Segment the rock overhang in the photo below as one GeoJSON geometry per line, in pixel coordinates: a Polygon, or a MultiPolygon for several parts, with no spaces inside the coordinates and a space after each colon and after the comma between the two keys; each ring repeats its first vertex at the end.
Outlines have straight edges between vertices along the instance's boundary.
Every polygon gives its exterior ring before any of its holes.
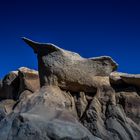
{"type": "Polygon", "coordinates": [[[38,65],[39,69],[40,81],[41,86],[48,85],[59,85],[59,87],[66,89],[74,89],[74,92],[75,91],[79,90],[88,89],[87,92],[90,90],[91,93],[93,87],[93,89],[95,89],[97,80],[96,76],[109,76],[111,72],[116,70],[118,66],[118,65],[112,58],[108,56],[104,56],[92,58],[84,58],[82,57],[77,53],[65,50],[53,44],[49,43],[43,43],[35,42],[29,39],[25,38],[22,39],[34,50],[34,51],[38,56],[38,65]],[[73,87],[75,84],[76,88],[75,89],[73,87]]]}

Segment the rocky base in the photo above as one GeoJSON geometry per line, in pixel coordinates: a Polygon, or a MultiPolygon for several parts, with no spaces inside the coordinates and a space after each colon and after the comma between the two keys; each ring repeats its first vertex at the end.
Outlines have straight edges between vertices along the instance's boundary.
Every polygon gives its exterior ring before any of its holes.
{"type": "MultiPolygon", "coordinates": [[[[1,140],[33,140],[65,140],[63,139],[72,140],[92,140],[96,139],[111,140],[139,140],[140,136],[140,102],[139,89],[136,83],[129,83],[129,77],[132,81],[131,75],[114,72],[109,76],[101,77],[97,77],[98,81],[100,84],[98,88],[92,93],[88,93],[81,91],[77,92],[69,91],[64,90],[57,86],[45,86],[39,89],[39,81],[38,74],[36,71],[25,68],[20,68],[17,72],[12,72],[5,76],[1,83],[0,96],[1,100],[0,103],[0,134],[1,140]],[[120,77],[124,77],[128,79],[128,81],[124,80],[120,77]],[[3,90],[5,89],[11,89],[9,90],[3,90]]],[[[137,77],[135,74],[134,80],[137,77]]]]}

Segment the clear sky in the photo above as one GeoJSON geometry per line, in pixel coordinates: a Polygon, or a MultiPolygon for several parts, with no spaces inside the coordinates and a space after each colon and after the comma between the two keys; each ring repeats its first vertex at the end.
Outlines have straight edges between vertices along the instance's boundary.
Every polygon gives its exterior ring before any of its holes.
{"type": "Polygon", "coordinates": [[[31,48],[26,45],[20,38],[24,36],[36,41],[43,42],[49,42],[57,45],[62,48],[77,52],[84,57],[91,57],[104,55],[108,55],[112,57],[119,65],[118,71],[126,72],[131,73],[140,73],[140,5],[139,1],[133,0],[126,0],[128,1],[120,0],[54,0],[0,0],[0,78],[10,71],[15,70],[22,66],[25,66],[30,68],[37,69],[37,62],[36,57],[31,48]]]}

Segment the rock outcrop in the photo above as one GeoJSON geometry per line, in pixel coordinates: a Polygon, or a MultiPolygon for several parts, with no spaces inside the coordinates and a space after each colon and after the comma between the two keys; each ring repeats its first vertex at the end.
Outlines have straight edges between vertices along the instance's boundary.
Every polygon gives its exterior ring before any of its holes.
{"type": "Polygon", "coordinates": [[[39,80],[39,76],[37,71],[33,70],[23,67],[20,68],[16,71],[12,71],[3,78],[3,80],[1,80],[0,87],[0,99],[9,99],[18,100],[20,95],[24,92],[24,94],[26,90],[27,91],[31,93],[33,93],[37,90],[39,89],[40,85],[39,80]]]}
{"type": "Polygon", "coordinates": [[[7,75],[4,78],[0,83],[0,139],[3,140],[74,140],[140,140],[140,96],[139,92],[140,88],[140,79],[139,75],[133,75],[117,72],[116,73],[117,66],[116,62],[111,58],[106,56],[95,58],[84,58],[76,53],[64,50],[52,44],[38,43],[25,38],[24,41],[31,46],[38,57],[39,72],[22,67],[15,72],[11,72],[7,75]]]}
{"type": "Polygon", "coordinates": [[[38,59],[38,63],[40,79],[41,86],[50,85],[54,85],[58,86],[63,89],[68,90],[74,91],[75,92],[80,91],[91,92],[95,89],[96,85],[96,81],[95,76],[108,76],[112,71],[116,70],[117,66],[117,65],[111,58],[106,56],[97,58],[91,58],[87,59],[80,56],[79,54],[72,52],[64,50],[52,44],[43,44],[31,41],[31,40],[24,38],[23,39],[24,41],[32,47],[35,53],[37,53],[38,59]]]}

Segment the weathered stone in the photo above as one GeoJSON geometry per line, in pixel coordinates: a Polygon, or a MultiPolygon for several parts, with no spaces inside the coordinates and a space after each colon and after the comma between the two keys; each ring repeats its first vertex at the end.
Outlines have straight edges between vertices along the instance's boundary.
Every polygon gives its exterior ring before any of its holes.
{"type": "Polygon", "coordinates": [[[12,74],[12,75],[6,77],[0,84],[0,94],[5,85],[15,87],[12,82],[16,80],[15,85],[18,85],[14,94],[12,88],[8,88],[10,92],[6,98],[13,98],[13,94],[16,101],[10,100],[4,100],[0,101],[0,139],[3,140],[67,140],[122,140],[140,140],[140,111],[139,107],[140,103],[139,84],[139,75],[132,75],[116,72],[111,72],[116,69],[117,65],[110,57],[102,57],[86,59],[75,53],[64,50],[52,44],[42,44],[23,38],[34,50],[38,56],[39,70],[41,89],[39,83],[39,77],[37,71],[32,70],[23,67],[19,69],[17,75],[12,74]]]}
{"type": "Polygon", "coordinates": [[[52,140],[61,140],[65,139],[72,140],[102,140],[94,136],[84,127],[80,124],[72,111],[72,108],[68,100],[72,97],[67,97],[68,95],[66,94],[57,87],[44,87],[37,92],[33,94],[24,101],[24,106],[23,103],[20,107],[20,110],[19,112],[15,108],[14,112],[18,112],[18,113],[13,116],[11,116],[11,121],[9,120],[10,116],[4,119],[0,122],[0,131],[2,131],[2,133],[0,133],[0,137],[4,139],[12,139],[16,140],[20,139],[29,140],[27,139],[34,140],[47,140],[45,139],[52,140]],[[7,130],[8,135],[5,135],[4,131],[2,130],[7,130]],[[20,111],[22,113],[19,114],[20,111]]]}
{"type": "Polygon", "coordinates": [[[2,86],[0,90],[0,98],[3,99],[17,99],[19,87],[19,82],[18,73],[17,71],[14,71],[10,72],[10,73],[6,75],[2,81],[1,87],[2,86]]]}
{"type": "Polygon", "coordinates": [[[130,140],[132,139],[137,140],[139,139],[140,135],[139,136],[140,132],[139,129],[137,129],[135,130],[127,120],[127,118],[122,108],[120,107],[122,106],[116,105],[118,106],[110,105],[107,108],[107,117],[106,124],[107,130],[112,131],[110,132],[114,132],[114,134],[117,134],[118,138],[121,140],[127,139],[130,140]],[[138,133],[138,135],[136,134],[135,133],[136,130],[138,133]]]}
{"type": "MultiPolygon", "coordinates": [[[[28,97],[20,101],[15,108],[15,111],[18,112],[27,112],[27,111],[32,109],[34,106],[34,109],[36,105],[40,105],[48,108],[52,108],[53,106],[53,108],[64,109],[71,111],[71,113],[73,113],[76,117],[76,112],[75,105],[74,105],[72,100],[72,96],[64,91],[61,91],[59,87],[49,86],[45,87],[43,87],[38,91],[37,91],[33,94],[26,95],[28,96],[28,97]]],[[[35,111],[39,111],[38,109],[35,111]]]]}
{"type": "Polygon", "coordinates": [[[125,87],[134,86],[138,88],[140,88],[140,74],[130,74],[118,72],[112,72],[110,75],[110,81],[111,85],[116,86],[116,88],[122,87],[120,88],[125,87]]]}
{"type": "Polygon", "coordinates": [[[117,65],[110,57],[106,56],[95,58],[91,58],[87,59],[80,56],[79,54],[72,52],[64,50],[52,44],[43,44],[35,42],[32,41],[26,38],[23,38],[24,41],[32,47],[35,53],[37,53],[38,59],[38,63],[40,79],[41,86],[50,85],[57,85],[63,89],[70,90],[75,92],[78,91],[93,92],[96,86],[94,80],[94,76],[105,76],[109,75],[112,71],[116,70],[117,66],[117,65]]]}
{"type": "Polygon", "coordinates": [[[7,99],[5,100],[0,101],[0,107],[4,109],[6,114],[10,114],[13,110],[13,108],[16,103],[17,102],[11,99],[7,99]]]}
{"type": "Polygon", "coordinates": [[[84,92],[81,92],[77,93],[73,93],[75,104],[77,112],[79,118],[81,118],[84,113],[86,110],[88,103],[88,101],[87,100],[84,92]]]}
{"type": "Polygon", "coordinates": [[[134,74],[136,75],[132,74],[123,74],[125,75],[121,75],[122,80],[126,83],[137,87],[140,88],[140,74],[134,74]]]}
{"type": "Polygon", "coordinates": [[[124,73],[118,72],[114,71],[116,72],[112,72],[109,77],[111,85],[117,87],[117,88],[120,87],[124,86],[125,84],[121,77],[121,75],[125,74],[124,73]]]}
{"type": "Polygon", "coordinates": [[[48,120],[44,117],[43,119],[40,115],[41,114],[35,114],[21,113],[23,114],[12,116],[12,118],[10,122],[8,119],[3,120],[3,122],[0,123],[0,131],[3,126],[3,130],[8,130],[4,133],[5,132],[0,133],[1,139],[4,140],[5,138],[9,139],[18,140],[60,140],[68,139],[66,140],[102,140],[94,136],[85,128],[77,122],[76,121],[72,122],[64,120],[58,119],[54,119],[48,120]],[[9,135],[5,135],[7,132],[8,134],[9,135]],[[2,123],[4,122],[5,120],[5,123],[2,123]]]}
{"type": "Polygon", "coordinates": [[[25,67],[21,67],[20,69],[19,67],[19,77],[20,81],[19,94],[26,90],[28,90],[32,92],[32,93],[39,89],[40,85],[39,82],[39,78],[38,71],[32,70],[25,67]]]}
{"type": "Polygon", "coordinates": [[[134,122],[140,126],[140,107],[139,109],[140,103],[140,96],[135,92],[125,92],[127,91],[123,92],[124,91],[117,93],[116,97],[117,99],[118,104],[122,105],[123,108],[127,117],[131,118],[134,122]]]}

